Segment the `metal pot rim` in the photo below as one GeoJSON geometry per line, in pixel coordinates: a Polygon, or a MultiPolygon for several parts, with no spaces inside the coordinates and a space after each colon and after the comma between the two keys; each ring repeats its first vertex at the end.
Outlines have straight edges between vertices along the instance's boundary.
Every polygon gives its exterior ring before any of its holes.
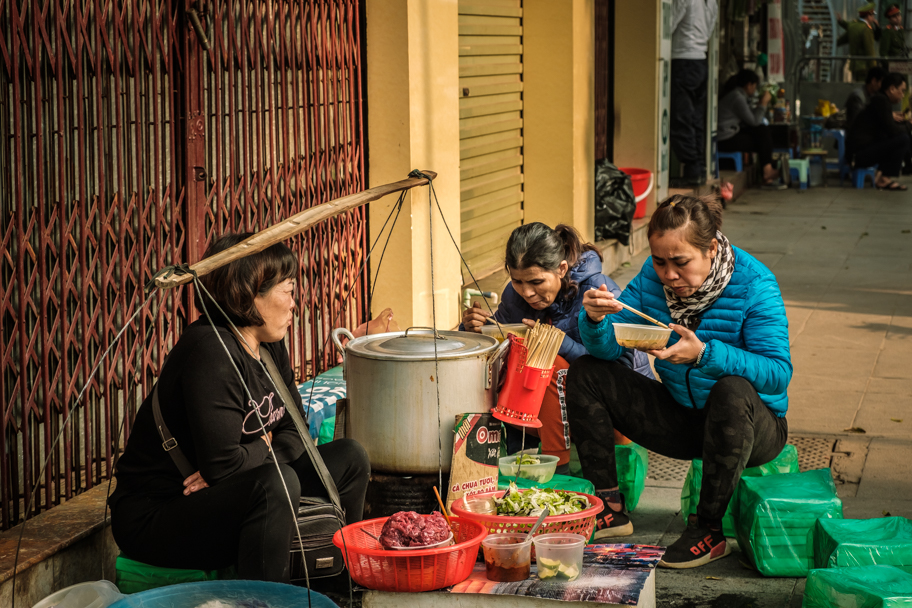
{"type": "MultiPolygon", "coordinates": [[[[435,357],[433,351],[407,354],[401,353],[384,352],[375,349],[388,340],[405,337],[407,332],[400,331],[375,334],[359,337],[349,341],[345,346],[346,355],[369,359],[391,361],[434,361],[435,357]],[[373,349],[368,345],[374,345],[373,349]]],[[[437,350],[437,360],[455,360],[479,357],[485,357],[498,347],[497,339],[472,332],[448,331],[437,331],[438,334],[447,338],[460,338],[471,343],[469,347],[451,351],[437,350]]],[[[420,332],[409,328],[409,337],[425,336],[429,338],[430,330],[420,332]]]]}

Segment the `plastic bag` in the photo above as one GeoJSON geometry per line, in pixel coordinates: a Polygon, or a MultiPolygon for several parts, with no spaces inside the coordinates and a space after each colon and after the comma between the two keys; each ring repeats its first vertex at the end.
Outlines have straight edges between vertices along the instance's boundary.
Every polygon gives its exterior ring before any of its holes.
{"type": "Polygon", "coordinates": [[[116,584],[122,593],[131,594],[169,585],[191,582],[209,581],[219,579],[219,571],[215,570],[205,571],[201,570],[179,569],[159,567],[132,560],[120,554],[116,560],[116,584]]]}
{"type": "Polygon", "coordinates": [[[830,468],[797,473],[755,477],[743,477],[740,483],[738,512],[734,522],[739,547],[764,576],[806,576],[813,563],[813,544],[810,538],[818,518],[842,519],[842,501],[837,497],[830,468]]]}
{"type": "Polygon", "coordinates": [[[595,210],[594,221],[596,241],[611,239],[616,239],[623,245],[628,245],[632,222],[636,206],[635,198],[630,177],[615,166],[606,159],[602,159],[596,163],[595,210]]]}
{"type": "Polygon", "coordinates": [[[880,518],[860,520],[821,519],[816,522],[813,541],[814,551],[814,567],[819,568],[873,565],[894,565],[912,574],[912,521],[902,517],[880,518]]]}
{"type": "Polygon", "coordinates": [[[96,581],[79,583],[63,589],[54,593],[35,604],[33,608],[105,608],[125,597],[113,583],[106,580],[96,581]]]}
{"type": "Polygon", "coordinates": [[[804,593],[802,608],[895,608],[912,606],[912,575],[892,566],[881,565],[841,568],[816,569],[811,571],[808,576],[804,593]]]}
{"type": "MultiPolygon", "coordinates": [[[[797,448],[793,445],[787,443],[778,456],[773,460],[766,464],[745,469],[742,473],[742,477],[758,477],[778,474],[799,473],[797,448]]],[[[696,513],[699,502],[702,478],[702,460],[694,459],[687,474],[681,496],[681,512],[686,525],[689,515],[696,513]]],[[[735,537],[734,515],[738,508],[739,487],[737,486],[722,521],[724,536],[735,537]]]]}
{"type": "Polygon", "coordinates": [[[645,487],[645,481],[648,469],[648,450],[634,443],[616,445],[615,449],[619,489],[624,497],[627,510],[633,511],[636,507],[645,487]]]}

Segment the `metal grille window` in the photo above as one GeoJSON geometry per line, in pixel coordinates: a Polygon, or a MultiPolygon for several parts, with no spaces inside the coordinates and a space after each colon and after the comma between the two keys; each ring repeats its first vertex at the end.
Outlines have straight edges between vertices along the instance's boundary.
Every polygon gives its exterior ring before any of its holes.
{"type": "MultiPolygon", "coordinates": [[[[228,230],[259,230],[279,218],[364,187],[361,73],[360,8],[357,0],[213,1],[191,5],[185,0],[11,0],[0,3],[0,400],[0,527],[5,529],[106,479],[118,447],[113,441],[122,422],[128,428],[167,351],[193,314],[188,291],[167,293],[136,320],[98,371],[54,454],[48,451],[86,379],[133,309],[143,301],[143,286],[158,268],[172,263],[198,260],[213,236],[228,230]],[[210,49],[204,49],[189,23],[187,8],[199,11],[210,49]],[[24,502],[37,484],[39,491],[31,513],[24,514],[24,502]],[[48,455],[51,462],[40,480],[37,473],[48,455]]],[[[333,324],[355,325],[366,317],[366,278],[362,273],[367,233],[364,209],[337,218],[291,243],[300,256],[300,313],[291,336],[291,354],[302,378],[336,363],[326,339],[333,324]]]]}

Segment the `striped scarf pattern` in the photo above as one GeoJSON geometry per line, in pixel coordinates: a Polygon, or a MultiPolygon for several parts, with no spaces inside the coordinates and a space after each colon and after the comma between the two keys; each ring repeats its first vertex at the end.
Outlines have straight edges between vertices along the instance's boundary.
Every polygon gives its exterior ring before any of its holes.
{"type": "Polygon", "coordinates": [[[719,244],[717,254],[713,259],[710,272],[700,288],[691,295],[683,298],[677,296],[671,288],[663,286],[667,305],[674,323],[682,325],[693,331],[699,326],[699,316],[714,304],[729,283],[734,271],[734,255],[729,240],[718,230],[715,236],[719,244]]]}

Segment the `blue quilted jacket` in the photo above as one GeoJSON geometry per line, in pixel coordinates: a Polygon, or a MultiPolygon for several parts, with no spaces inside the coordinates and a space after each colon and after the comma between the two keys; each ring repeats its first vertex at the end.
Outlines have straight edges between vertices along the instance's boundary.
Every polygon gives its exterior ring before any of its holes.
{"type": "MultiPolygon", "coordinates": [[[[696,335],[707,347],[699,367],[689,364],[674,364],[656,359],[655,364],[658,375],[677,401],[686,407],[702,409],[714,383],[725,376],[739,376],[745,378],[755,387],[764,403],[778,416],[785,416],[788,404],[787,389],[793,370],[790,358],[787,317],[779,288],[774,275],[761,263],[743,250],[734,247],[735,269],[730,282],[715,303],[703,313],[696,335]]],[[[621,294],[620,301],[665,323],[672,323],[661,282],[649,257],[640,272],[621,294]]],[[[582,309],[578,325],[582,341],[591,354],[604,360],[615,360],[626,351],[615,342],[613,323],[643,324],[642,319],[626,310],[608,316],[599,323],[593,323],[582,309]]],[[[668,346],[675,344],[680,336],[672,331],[668,346]]]]}

